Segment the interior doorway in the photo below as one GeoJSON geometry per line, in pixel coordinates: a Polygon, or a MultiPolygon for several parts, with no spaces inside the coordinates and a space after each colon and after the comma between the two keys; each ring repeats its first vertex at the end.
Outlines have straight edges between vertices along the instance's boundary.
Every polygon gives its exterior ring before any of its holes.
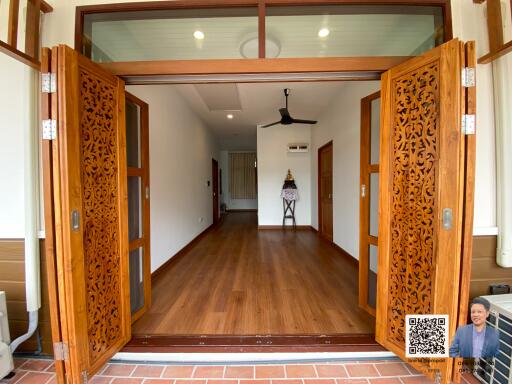
{"type": "MultiPolygon", "coordinates": [[[[111,177],[110,184],[115,187],[116,198],[108,208],[100,211],[92,209],[92,204],[82,205],[81,199],[104,205],[105,199],[98,198],[103,190],[92,171],[84,181],[72,176],[86,170],[110,171],[112,167],[86,167],[90,164],[97,165],[95,156],[80,157],[80,151],[88,154],[92,147],[77,139],[89,140],[93,135],[80,135],[80,128],[94,131],[99,125],[90,123],[93,119],[76,119],[76,116],[88,116],[94,109],[79,102],[82,96],[79,89],[85,82],[79,82],[79,65],[86,70],[86,82],[108,82],[108,94],[97,93],[86,102],[98,99],[109,101],[108,109],[98,108],[104,120],[124,129],[124,84],[120,79],[102,70],[66,47],[59,47],[59,58],[64,59],[57,78],[70,83],[59,83],[59,90],[70,89],[62,99],[59,111],[66,112],[59,127],[60,144],[58,157],[67,163],[55,163],[60,178],[55,186],[60,187],[59,180],[66,188],[56,189],[55,196],[60,208],[56,215],[63,227],[58,227],[58,242],[66,246],[58,252],[59,288],[59,294],[64,297],[62,290],[75,300],[62,300],[60,310],[66,329],[65,337],[69,338],[74,376],[78,378],[82,368],[94,373],[109,358],[126,343],[130,336],[128,267],[122,265],[127,249],[128,232],[122,213],[125,208],[126,188],[124,141],[125,129],[101,131],[111,146],[105,155],[119,157],[118,174],[111,177]],[[85,207],[83,218],[98,217],[98,222],[107,218],[118,218],[108,223],[115,234],[119,230],[118,242],[111,247],[94,247],[105,240],[104,232],[98,232],[87,220],[81,227],[80,212],[76,207],[85,207]],[[104,333],[91,331],[87,326],[111,327],[112,318],[117,321],[117,333],[109,347],[98,352],[94,348],[103,342],[104,333]],[[86,367],[80,366],[81,358],[91,351],[95,354],[86,367]],[[112,283],[114,289],[98,291],[98,285],[112,283]],[[103,299],[105,292],[112,298],[106,308],[103,299]],[[91,186],[99,193],[89,194],[91,186]],[[115,270],[101,267],[114,265],[115,270]],[[87,308],[87,316],[83,316],[83,308],[87,308]],[[83,344],[82,350],[72,347],[83,344]],[[112,314],[122,314],[116,319],[112,314]],[[80,191],[76,195],[68,191],[80,191]],[[84,339],[91,342],[80,344],[84,339]],[[109,114],[110,109],[118,114],[109,114]],[[83,126],[74,123],[79,120],[83,126]]],[[[392,81],[402,81],[402,91],[409,95],[418,95],[417,87],[430,86],[432,102],[420,105],[432,114],[422,113],[419,118],[440,127],[439,137],[443,154],[448,156],[428,169],[445,177],[435,186],[443,190],[441,206],[461,207],[463,198],[461,182],[451,190],[445,186],[463,179],[464,143],[460,127],[461,98],[459,77],[463,45],[454,40],[387,72],[383,81],[383,110],[389,118],[383,126],[383,148],[380,157],[385,159],[381,164],[382,179],[389,182],[397,172],[392,168],[389,154],[394,143],[390,138],[396,110],[392,81]],[[428,71],[430,84],[421,79],[425,67],[428,71]],[[438,116],[442,118],[439,124],[432,123],[438,116]],[[404,73],[414,79],[400,79],[404,73]],[[454,137],[458,150],[452,151],[454,137]]],[[[434,289],[423,296],[431,303],[434,312],[442,310],[450,314],[450,327],[454,332],[458,311],[459,285],[453,289],[453,281],[461,276],[456,264],[460,254],[461,210],[453,210],[453,217],[457,227],[441,228],[442,223],[430,219],[427,230],[433,233],[428,249],[419,255],[412,247],[405,249],[409,258],[417,257],[428,268],[438,267],[443,274],[435,279],[430,275],[423,279],[434,289]],[[431,257],[431,252],[437,251],[436,264],[431,257]]],[[[409,217],[391,210],[399,206],[391,206],[392,190],[380,187],[381,208],[386,207],[380,218],[381,237],[383,258],[379,261],[379,287],[384,299],[378,301],[377,316],[380,320],[377,324],[377,340],[384,346],[405,359],[399,327],[388,325],[399,323],[401,318],[388,320],[394,303],[401,300],[397,287],[404,278],[401,268],[390,269],[392,258],[399,258],[397,263],[406,262],[402,253],[392,251],[402,245],[389,232],[392,224],[402,225],[409,217]]],[[[404,115],[418,110],[416,98],[404,96],[411,105],[409,110],[400,110],[404,115]]],[[[441,366],[445,378],[450,376],[452,366],[447,363],[441,366]]],[[[288,247],[273,247],[281,255],[287,255],[288,247]]],[[[277,236],[297,236],[294,232],[279,231],[277,236]]],[[[307,244],[292,237],[298,246],[307,251],[307,244]]],[[[96,87],[89,87],[83,92],[96,92],[96,87]]],[[[402,118],[403,129],[408,129],[407,120],[402,118]]],[[[418,369],[426,371],[428,367],[417,364],[418,369]]],[[[203,254],[212,247],[197,250],[203,254]]],[[[408,186],[414,186],[410,179],[405,179],[408,186]]],[[[418,228],[422,229],[426,224],[418,222],[418,228]]],[[[436,182],[436,178],[428,178],[427,182],[436,182]]],[[[242,242],[242,248],[253,243],[242,242]]],[[[434,210],[424,209],[429,216],[434,210]]],[[[457,280],[463,288],[465,281],[457,280]]],[[[401,174],[410,174],[406,168],[401,174]]],[[[316,304],[313,298],[308,305],[316,304]]],[[[434,147],[438,141],[432,141],[434,147]]]]}
{"type": "Polygon", "coordinates": [[[331,242],[333,241],[333,143],[331,141],[318,149],[318,212],[319,234],[331,242]]]}
{"type": "Polygon", "coordinates": [[[297,82],[261,82],[263,83],[142,85],[127,86],[129,90],[148,102],[155,116],[151,134],[153,142],[168,141],[164,152],[153,146],[152,172],[168,181],[155,180],[154,196],[175,196],[170,200],[156,202],[153,218],[160,226],[185,228],[193,220],[196,227],[175,254],[169,252],[169,236],[154,235],[154,257],[169,260],[158,266],[153,281],[153,308],[131,328],[135,339],[194,335],[242,335],[246,337],[262,334],[283,335],[349,335],[354,339],[371,340],[375,327],[375,318],[357,307],[357,240],[354,236],[333,246],[334,224],[341,223],[357,233],[358,176],[353,171],[358,165],[358,124],[349,124],[353,129],[339,130],[339,119],[349,117],[358,121],[359,97],[379,89],[379,81],[335,81],[297,82]],[[282,188],[289,174],[293,177],[298,197],[295,209],[297,228],[283,227],[282,188]],[[215,177],[222,171],[224,185],[222,199],[229,207],[220,224],[212,227],[218,214],[218,187],[215,177]],[[341,213],[334,220],[333,189],[335,182],[346,187],[343,202],[352,209],[339,208],[341,213]],[[287,100],[283,96],[283,89],[290,89],[288,104],[289,113],[301,122],[292,124],[276,123],[287,100]],[[333,142],[345,143],[344,157],[334,170],[333,142]],[[194,115],[209,127],[209,136],[201,129],[193,130],[194,115]],[[210,155],[207,139],[212,136],[218,144],[218,155],[210,155]],[[197,171],[177,175],[183,168],[168,166],[180,162],[197,171]],[[317,209],[324,218],[320,236],[317,232],[317,209]],[[181,123],[173,120],[185,100],[189,109],[181,109],[181,123]],[[214,110],[221,104],[226,109],[238,105],[241,110],[214,110]],[[206,192],[202,175],[206,175],[211,182],[206,192]],[[322,198],[320,206],[316,187],[319,179],[322,198]],[[170,139],[175,137],[188,144],[186,148],[170,139]],[[212,220],[201,227],[198,223],[201,217],[212,220]],[[190,196],[195,206],[184,210],[190,196]],[[207,150],[196,150],[198,143],[207,150]]]}

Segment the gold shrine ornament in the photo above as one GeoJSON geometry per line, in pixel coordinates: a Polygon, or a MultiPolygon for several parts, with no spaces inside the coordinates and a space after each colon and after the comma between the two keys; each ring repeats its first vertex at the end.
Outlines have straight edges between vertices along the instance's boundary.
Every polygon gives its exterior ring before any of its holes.
{"type": "Polygon", "coordinates": [[[291,171],[289,168],[288,171],[286,178],[286,181],[294,181],[294,179],[291,173],[291,171]]]}

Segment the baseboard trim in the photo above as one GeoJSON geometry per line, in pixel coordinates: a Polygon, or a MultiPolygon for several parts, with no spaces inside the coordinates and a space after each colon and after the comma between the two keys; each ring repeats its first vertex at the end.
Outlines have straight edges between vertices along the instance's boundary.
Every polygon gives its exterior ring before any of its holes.
{"type": "Polygon", "coordinates": [[[200,233],[194,238],[186,245],[173,256],[153,272],[152,271],[151,277],[152,279],[158,276],[178,261],[197,243],[209,232],[216,226],[217,223],[212,224],[200,233]]]}
{"type": "Polygon", "coordinates": [[[338,245],[333,242],[331,242],[327,240],[324,240],[330,243],[332,247],[336,249],[341,256],[343,257],[357,268],[359,268],[359,261],[338,245]]]}
{"type": "Polygon", "coordinates": [[[316,231],[312,226],[308,225],[298,225],[294,227],[291,225],[287,225],[283,227],[282,225],[258,225],[258,230],[307,230],[316,231]]]}

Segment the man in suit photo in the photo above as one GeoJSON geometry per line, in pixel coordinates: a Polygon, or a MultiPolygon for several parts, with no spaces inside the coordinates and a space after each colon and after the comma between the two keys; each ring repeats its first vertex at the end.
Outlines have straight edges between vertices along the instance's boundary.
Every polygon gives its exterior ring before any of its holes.
{"type": "Polygon", "coordinates": [[[470,304],[471,319],[472,323],[458,328],[455,336],[449,350],[449,357],[476,358],[489,358],[496,357],[499,352],[499,331],[493,327],[486,326],[486,320],[489,315],[490,308],[490,304],[488,300],[481,297],[476,297],[470,304]]]}

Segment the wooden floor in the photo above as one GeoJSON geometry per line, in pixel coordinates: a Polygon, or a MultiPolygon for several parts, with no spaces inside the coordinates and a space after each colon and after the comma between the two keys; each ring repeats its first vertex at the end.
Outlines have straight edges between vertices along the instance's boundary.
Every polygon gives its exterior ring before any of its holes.
{"type": "Polygon", "coordinates": [[[311,230],[258,230],[256,214],[249,212],[229,214],[181,258],[153,280],[152,306],[148,312],[133,325],[133,335],[155,334],[166,335],[222,334],[227,335],[373,333],[375,319],[357,307],[357,267],[311,230]]]}

